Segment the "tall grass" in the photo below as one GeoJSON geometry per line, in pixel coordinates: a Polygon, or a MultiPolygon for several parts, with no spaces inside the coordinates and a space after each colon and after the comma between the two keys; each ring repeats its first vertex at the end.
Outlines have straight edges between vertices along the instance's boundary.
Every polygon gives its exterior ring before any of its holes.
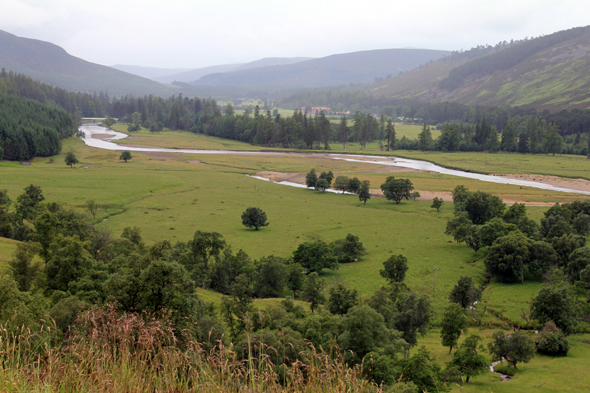
{"type": "Polygon", "coordinates": [[[338,351],[332,356],[311,346],[301,355],[301,359],[282,365],[273,364],[265,353],[275,350],[262,346],[256,351],[252,348],[260,344],[248,339],[249,353],[258,352],[259,356],[240,360],[231,345],[227,346],[220,342],[209,349],[190,337],[180,343],[177,333],[167,319],[128,313],[118,313],[112,305],[104,308],[93,308],[83,315],[62,346],[53,348],[46,341],[40,349],[38,335],[24,328],[15,333],[0,327],[0,391],[6,392],[224,392],[382,392],[380,388],[362,377],[362,364],[350,368],[338,351]]]}

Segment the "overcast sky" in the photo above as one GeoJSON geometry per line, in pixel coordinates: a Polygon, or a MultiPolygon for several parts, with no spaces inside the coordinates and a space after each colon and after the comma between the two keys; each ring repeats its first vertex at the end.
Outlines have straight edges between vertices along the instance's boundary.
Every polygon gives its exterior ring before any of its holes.
{"type": "Polygon", "coordinates": [[[19,36],[47,41],[59,45],[72,55],[103,65],[121,64],[171,68],[198,68],[217,64],[242,63],[266,57],[322,57],[332,54],[384,48],[417,48],[450,50],[467,49],[480,44],[495,44],[500,41],[549,34],[557,31],[590,24],[590,0],[403,0],[299,0],[295,1],[267,0],[2,0],[0,8],[0,29],[19,36]]]}

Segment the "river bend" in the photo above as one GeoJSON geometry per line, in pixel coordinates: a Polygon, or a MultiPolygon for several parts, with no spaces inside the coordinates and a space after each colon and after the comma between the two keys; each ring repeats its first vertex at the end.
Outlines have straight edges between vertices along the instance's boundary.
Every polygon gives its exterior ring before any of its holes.
{"type": "MultiPolygon", "coordinates": [[[[590,192],[559,187],[546,183],[514,179],[498,176],[481,174],[446,168],[429,162],[389,156],[371,156],[337,153],[316,153],[335,160],[341,160],[353,162],[371,163],[379,165],[393,166],[438,173],[500,184],[505,184],[536,188],[553,191],[590,195],[590,192]]],[[[128,135],[91,123],[80,125],[79,130],[84,133],[83,139],[86,145],[107,150],[146,152],[161,152],[195,154],[226,155],[267,156],[284,156],[305,158],[309,153],[270,152],[248,151],[207,150],[189,149],[175,149],[151,147],[136,147],[116,144],[111,141],[125,139],[128,135]],[[92,137],[99,134],[103,135],[107,134],[113,136],[107,140],[92,137]]]]}

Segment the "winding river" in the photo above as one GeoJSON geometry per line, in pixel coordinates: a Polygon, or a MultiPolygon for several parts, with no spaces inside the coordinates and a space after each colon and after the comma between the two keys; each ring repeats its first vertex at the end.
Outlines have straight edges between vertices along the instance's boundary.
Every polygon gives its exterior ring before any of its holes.
{"type": "MultiPolygon", "coordinates": [[[[559,187],[544,183],[514,179],[498,176],[481,174],[445,168],[429,162],[395,157],[377,156],[370,156],[336,153],[329,154],[323,153],[316,153],[328,158],[353,162],[370,163],[380,165],[393,166],[438,173],[495,183],[522,186],[554,191],[590,195],[590,192],[559,187]]],[[[187,149],[174,149],[150,147],[135,147],[116,144],[111,141],[125,139],[128,135],[91,123],[80,125],[79,130],[83,132],[85,136],[83,139],[86,145],[97,148],[122,151],[182,153],[193,154],[264,156],[284,156],[305,158],[309,153],[270,152],[248,151],[209,150],[187,149]],[[106,135],[113,136],[108,138],[95,139],[94,135],[106,135]]],[[[300,187],[306,186],[288,182],[278,182],[282,184],[300,187]]]]}

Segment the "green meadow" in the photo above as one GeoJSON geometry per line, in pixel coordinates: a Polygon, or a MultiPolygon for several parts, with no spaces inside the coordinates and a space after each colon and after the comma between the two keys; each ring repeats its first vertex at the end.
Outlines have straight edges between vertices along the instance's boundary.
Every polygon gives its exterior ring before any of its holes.
{"type": "MultiPolygon", "coordinates": [[[[376,165],[330,160],[320,155],[301,157],[260,157],[228,155],[192,155],[176,153],[135,153],[128,163],[119,160],[119,153],[86,147],[79,139],[64,140],[63,153],[55,157],[35,159],[30,166],[9,162],[0,162],[0,188],[7,189],[13,201],[31,182],[41,186],[48,202],[58,202],[84,213],[99,228],[109,230],[117,237],[125,227],[139,226],[147,244],[159,240],[186,241],[198,230],[220,232],[234,251],[243,249],[254,259],[269,255],[288,257],[299,243],[319,239],[330,242],[351,233],[359,236],[368,252],[359,262],[341,265],[339,270],[322,272],[328,286],[342,282],[358,290],[365,300],[386,281],[378,275],[383,262],[392,255],[404,254],[410,263],[406,282],[413,291],[431,296],[436,320],[440,319],[450,292],[460,276],[472,276],[479,283],[486,283],[483,261],[484,249],[477,253],[444,234],[447,220],[453,216],[452,203],[443,204],[440,213],[430,207],[431,201],[405,201],[398,205],[383,198],[373,198],[365,205],[355,196],[326,193],[288,187],[247,177],[260,171],[307,172],[311,168],[321,171],[331,170],[370,181],[375,189],[391,174],[374,172],[376,165]],[[247,229],[241,225],[240,215],[248,206],[258,206],[266,212],[271,225],[258,231],[247,229]],[[83,203],[93,198],[100,206],[96,219],[83,209],[83,203]],[[70,151],[74,152],[80,161],[76,168],[65,166],[64,155],[70,151]],[[438,268],[434,293],[434,266],[438,268]]],[[[488,374],[478,377],[457,392],[521,392],[534,387],[539,392],[579,391],[590,383],[585,375],[563,387],[559,380],[564,369],[577,374],[588,368],[590,347],[586,342],[590,336],[576,335],[571,338],[572,349],[566,358],[560,359],[540,356],[527,364],[520,364],[515,379],[501,383],[496,375],[488,374]]],[[[542,286],[540,282],[508,285],[492,281],[484,291],[483,302],[487,302],[489,311],[482,322],[487,328],[478,334],[489,337],[495,327],[526,326],[521,314],[542,286]]],[[[465,184],[468,188],[526,200],[554,202],[573,199],[579,196],[486,183],[444,175],[416,172],[400,172],[392,175],[411,179],[418,190],[449,192],[458,184],[465,184]]],[[[144,140],[167,147],[247,150],[248,144],[179,132],[167,132],[155,135],[142,131],[128,142],[135,144],[148,144],[144,140]]],[[[447,350],[441,344],[434,328],[421,341],[441,361],[448,360],[447,350]]],[[[532,169],[534,161],[564,162],[563,172],[573,173],[584,161],[562,157],[530,156],[532,169]]],[[[17,242],[0,238],[0,264],[4,269],[17,242]]],[[[199,297],[219,305],[220,294],[198,289],[199,297]]],[[[444,160],[453,155],[416,153],[416,158],[444,160]]],[[[538,221],[547,207],[528,207],[529,216],[538,221]]],[[[278,299],[256,300],[257,307],[264,308],[279,303],[278,299]]],[[[479,155],[466,153],[460,164],[467,165],[469,157],[479,155]]],[[[518,161],[510,163],[517,173],[518,161]]],[[[499,166],[498,172],[511,173],[499,166]]],[[[502,155],[478,154],[496,158],[502,155]]]]}
{"type": "MultiPolygon", "coordinates": [[[[383,262],[392,255],[403,254],[408,258],[410,265],[407,282],[416,292],[433,295],[434,267],[439,267],[434,304],[439,311],[446,305],[448,295],[460,275],[469,275],[483,281],[483,251],[475,255],[471,249],[453,242],[451,237],[444,234],[447,220],[452,217],[453,205],[446,202],[438,214],[429,201],[405,201],[398,205],[383,198],[373,198],[365,205],[355,196],[326,193],[284,186],[247,177],[263,170],[305,173],[311,168],[356,176],[363,180],[370,180],[373,188],[378,188],[388,174],[367,172],[377,167],[371,164],[330,160],[323,157],[256,157],[248,156],[133,153],[133,159],[126,164],[118,159],[120,153],[92,148],[73,138],[64,142],[63,154],[50,158],[37,159],[30,165],[7,162],[0,163],[1,187],[7,189],[14,200],[29,183],[41,186],[48,201],[60,203],[83,212],[91,219],[83,204],[93,198],[100,206],[94,225],[119,235],[128,225],[141,227],[144,239],[149,243],[162,239],[186,242],[196,230],[220,232],[235,251],[243,248],[253,259],[268,255],[288,257],[300,242],[319,239],[329,242],[344,237],[349,233],[359,236],[367,250],[367,255],[359,262],[341,265],[340,270],[323,272],[323,277],[330,283],[343,282],[357,289],[366,298],[386,282],[378,275],[383,262]],[[271,225],[259,231],[248,230],[241,225],[241,213],[249,206],[261,207],[267,214],[271,225]],[[73,151],[81,161],[73,170],[64,164],[63,157],[67,151],[73,151]]],[[[501,186],[443,175],[409,172],[393,174],[411,179],[419,190],[450,191],[458,184],[464,184],[472,190],[494,191],[515,197],[529,195],[533,198],[555,201],[558,193],[524,190],[514,186],[501,186]]],[[[518,303],[493,305],[516,322],[523,302],[530,302],[530,295],[516,288],[518,303]]],[[[530,217],[539,220],[545,207],[528,207],[530,217]]],[[[3,243],[1,250],[10,250],[12,245],[3,243]]]]}

